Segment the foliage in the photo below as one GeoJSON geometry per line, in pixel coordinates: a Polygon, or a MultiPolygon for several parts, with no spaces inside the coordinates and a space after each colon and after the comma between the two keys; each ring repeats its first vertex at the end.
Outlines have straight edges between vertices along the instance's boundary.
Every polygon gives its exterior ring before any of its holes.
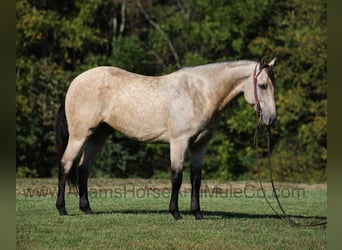
{"type": "MultiPolygon", "coordinates": [[[[257,59],[267,54],[268,58],[278,57],[279,61],[274,73],[277,81],[276,97],[279,122],[273,129],[272,145],[276,179],[284,181],[324,181],[327,161],[327,3],[322,0],[260,1],[202,0],[178,1],[74,0],[50,2],[46,1],[18,0],[16,4],[17,25],[17,52],[16,75],[17,105],[16,128],[17,168],[35,170],[41,178],[55,173],[54,168],[57,164],[54,139],[54,118],[57,110],[64,97],[68,84],[80,72],[98,65],[111,65],[147,75],[161,75],[175,70],[180,67],[234,59],[257,59]]],[[[253,109],[241,97],[234,100],[224,112],[220,129],[211,142],[203,171],[207,178],[236,179],[249,179],[255,176],[253,137],[255,122],[253,109]]],[[[106,144],[102,154],[92,171],[95,176],[148,176],[168,170],[168,147],[164,145],[147,145],[125,139],[122,135],[115,133],[106,144]]]]}
{"type": "Polygon", "coordinates": [[[38,174],[36,169],[30,169],[26,166],[27,167],[20,167],[17,169],[16,176],[18,178],[31,178],[38,177],[38,174]]]}

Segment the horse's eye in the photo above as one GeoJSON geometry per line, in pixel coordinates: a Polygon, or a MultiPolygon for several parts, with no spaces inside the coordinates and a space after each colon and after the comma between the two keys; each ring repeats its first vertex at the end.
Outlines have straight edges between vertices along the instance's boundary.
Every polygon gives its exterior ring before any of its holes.
{"type": "Polygon", "coordinates": [[[264,90],[267,89],[267,84],[262,84],[258,85],[260,88],[264,90]]]}

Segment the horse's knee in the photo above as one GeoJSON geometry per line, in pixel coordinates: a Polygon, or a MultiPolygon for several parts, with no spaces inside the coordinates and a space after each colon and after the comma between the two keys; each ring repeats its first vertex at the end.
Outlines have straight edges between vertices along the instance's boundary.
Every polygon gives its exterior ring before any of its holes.
{"type": "Polygon", "coordinates": [[[182,181],[182,171],[183,170],[179,171],[172,170],[171,173],[171,179],[172,185],[179,186],[181,185],[182,181]]]}

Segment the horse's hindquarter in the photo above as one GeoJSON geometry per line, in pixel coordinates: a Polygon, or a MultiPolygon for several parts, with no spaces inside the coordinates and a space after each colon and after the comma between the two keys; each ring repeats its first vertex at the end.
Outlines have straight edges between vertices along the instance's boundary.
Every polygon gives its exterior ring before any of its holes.
{"type": "Polygon", "coordinates": [[[70,87],[68,95],[79,100],[82,104],[76,107],[80,114],[86,113],[90,116],[94,116],[90,123],[96,123],[105,122],[118,131],[132,138],[142,141],[147,141],[168,142],[167,126],[168,106],[167,90],[164,90],[159,81],[160,77],[150,77],[136,74],[112,67],[98,67],[80,75],[70,87]],[[76,92],[76,89],[83,94],[76,95],[69,92],[76,92]]]}

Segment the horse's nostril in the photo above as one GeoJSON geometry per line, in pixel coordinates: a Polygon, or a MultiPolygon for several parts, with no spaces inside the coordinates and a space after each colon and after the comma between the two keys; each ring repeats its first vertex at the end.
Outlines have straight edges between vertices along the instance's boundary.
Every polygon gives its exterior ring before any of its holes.
{"type": "Polygon", "coordinates": [[[271,125],[275,123],[276,119],[276,115],[271,115],[269,119],[269,125],[271,125]]]}

